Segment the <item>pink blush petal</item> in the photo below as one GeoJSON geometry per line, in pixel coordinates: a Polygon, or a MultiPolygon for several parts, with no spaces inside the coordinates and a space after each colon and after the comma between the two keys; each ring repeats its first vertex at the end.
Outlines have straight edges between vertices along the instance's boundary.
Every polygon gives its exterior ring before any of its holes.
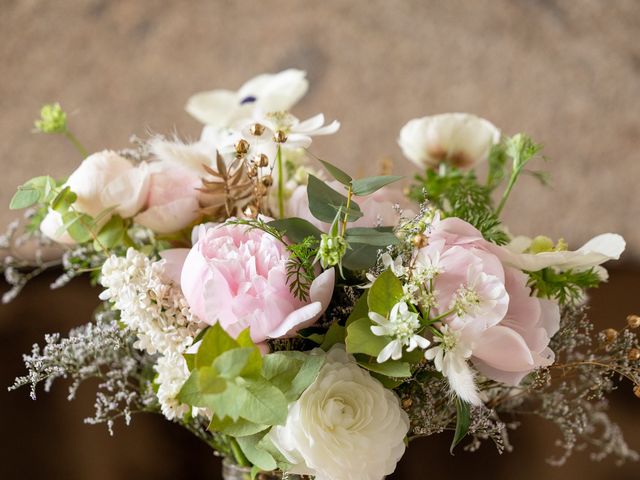
{"type": "Polygon", "coordinates": [[[181,273],[186,259],[190,249],[182,248],[179,249],[170,249],[162,251],[160,255],[164,262],[163,268],[165,277],[179,286],[181,281],[181,273]]]}
{"type": "Polygon", "coordinates": [[[488,365],[502,370],[512,372],[516,371],[531,370],[534,366],[534,360],[529,348],[523,338],[511,329],[501,326],[496,326],[484,331],[480,337],[475,339],[473,349],[473,356],[484,362],[488,365]]]}

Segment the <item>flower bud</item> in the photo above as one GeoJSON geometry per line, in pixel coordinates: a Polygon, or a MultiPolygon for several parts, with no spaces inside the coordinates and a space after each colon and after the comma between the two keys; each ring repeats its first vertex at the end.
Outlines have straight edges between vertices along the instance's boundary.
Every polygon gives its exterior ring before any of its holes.
{"type": "Polygon", "coordinates": [[[58,103],[53,104],[47,104],[43,106],[40,112],[40,119],[35,121],[35,126],[37,130],[43,133],[64,133],[67,129],[67,121],[66,114],[58,103]]]}
{"type": "Polygon", "coordinates": [[[323,268],[339,265],[347,249],[347,243],[342,237],[336,236],[331,236],[326,234],[322,234],[318,255],[321,264],[323,268]]]}

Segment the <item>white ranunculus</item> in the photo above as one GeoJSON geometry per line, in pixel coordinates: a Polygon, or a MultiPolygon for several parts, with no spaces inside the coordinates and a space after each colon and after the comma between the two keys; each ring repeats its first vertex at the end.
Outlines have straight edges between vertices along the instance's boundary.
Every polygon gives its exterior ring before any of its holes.
{"type": "Polygon", "coordinates": [[[246,82],[238,91],[222,90],[213,90],[196,94],[190,98],[186,106],[187,112],[204,124],[219,128],[231,127],[238,121],[252,117],[254,111],[268,112],[287,111],[304,96],[308,88],[308,82],[306,78],[306,72],[294,69],[290,69],[274,74],[262,74],[246,82]]]}
{"type": "Polygon", "coordinates": [[[605,269],[599,266],[609,260],[618,260],[625,249],[626,244],[624,238],[617,234],[607,233],[596,236],[575,251],[562,250],[556,251],[545,251],[538,253],[526,253],[532,243],[532,239],[525,237],[515,237],[510,244],[502,248],[499,255],[504,263],[525,271],[538,271],[544,268],[552,267],[560,271],[573,270],[579,271],[596,268],[602,279],[606,280],[608,275],[605,269]]]}
{"type": "Polygon", "coordinates": [[[460,168],[468,168],[487,159],[492,146],[500,141],[500,131],[489,121],[467,113],[447,113],[410,120],[401,130],[398,142],[405,156],[420,167],[433,168],[444,162],[460,168]]]}
{"type": "Polygon", "coordinates": [[[275,426],[270,433],[272,441],[292,465],[291,473],[314,475],[317,480],[380,480],[393,472],[405,449],[404,439],[409,429],[408,415],[403,411],[395,394],[384,387],[366,371],[359,367],[351,355],[347,354],[343,345],[336,345],[327,355],[327,360],[315,382],[303,393],[298,401],[290,405],[287,420],[284,426],[275,426]]]}

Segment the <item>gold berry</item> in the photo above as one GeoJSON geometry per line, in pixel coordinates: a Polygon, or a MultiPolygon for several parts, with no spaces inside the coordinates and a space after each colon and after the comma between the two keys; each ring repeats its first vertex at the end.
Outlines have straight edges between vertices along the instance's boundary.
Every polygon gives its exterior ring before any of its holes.
{"type": "Polygon", "coordinates": [[[428,240],[427,236],[421,233],[422,234],[416,234],[412,239],[413,245],[417,248],[423,248],[427,246],[428,244],[428,240]]]}
{"type": "Polygon", "coordinates": [[[249,177],[250,178],[255,178],[258,174],[258,170],[256,166],[257,165],[251,165],[248,169],[247,174],[249,177]]]}
{"type": "Polygon", "coordinates": [[[243,214],[247,217],[252,219],[256,218],[259,212],[258,208],[256,205],[250,204],[245,208],[243,214]]]}
{"type": "Polygon", "coordinates": [[[240,139],[235,145],[235,149],[237,154],[239,155],[243,155],[247,153],[249,149],[250,145],[246,140],[242,139],[240,139]]]}
{"type": "Polygon", "coordinates": [[[640,350],[636,348],[632,348],[628,353],[627,356],[630,361],[636,361],[640,360],[640,350]]]}
{"type": "Polygon", "coordinates": [[[262,184],[257,184],[254,189],[254,192],[257,197],[262,197],[266,195],[267,193],[267,187],[266,187],[262,184]]]}
{"type": "Polygon", "coordinates": [[[635,385],[633,391],[635,395],[639,398],[640,398],[640,385],[635,385]]]}
{"type": "Polygon", "coordinates": [[[277,143],[285,143],[287,140],[287,136],[285,132],[281,130],[277,130],[279,131],[276,131],[274,137],[274,141],[277,143]]]}
{"type": "Polygon", "coordinates": [[[265,130],[265,126],[259,123],[256,123],[250,126],[250,133],[255,136],[261,136],[264,132],[265,130]]]}
{"type": "Polygon", "coordinates": [[[611,328],[608,328],[602,332],[604,336],[607,343],[610,343],[616,340],[618,333],[615,329],[611,328]]]}
{"type": "Polygon", "coordinates": [[[271,187],[273,184],[273,179],[271,175],[266,175],[261,179],[262,185],[264,185],[266,187],[271,187]]]}
{"type": "Polygon", "coordinates": [[[269,165],[269,160],[266,154],[260,154],[254,159],[254,163],[259,167],[268,167],[269,165]]]}
{"type": "Polygon", "coordinates": [[[634,314],[627,316],[627,322],[629,327],[633,329],[638,328],[640,327],[640,316],[634,314]]]}
{"type": "Polygon", "coordinates": [[[406,398],[402,399],[402,406],[404,410],[408,409],[412,406],[413,402],[411,398],[406,398]]]}

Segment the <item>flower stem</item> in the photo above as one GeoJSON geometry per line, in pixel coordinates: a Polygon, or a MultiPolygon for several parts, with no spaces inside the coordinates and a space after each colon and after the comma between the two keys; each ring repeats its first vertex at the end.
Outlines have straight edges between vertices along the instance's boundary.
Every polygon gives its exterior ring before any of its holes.
{"type": "Polygon", "coordinates": [[[233,454],[235,460],[237,464],[242,467],[249,467],[252,465],[242,451],[236,439],[232,437],[229,437],[229,444],[233,454]]]}
{"type": "Polygon", "coordinates": [[[278,198],[279,218],[284,218],[284,169],[283,164],[282,153],[280,145],[278,147],[276,156],[276,160],[278,171],[278,198]]]}
{"type": "Polygon", "coordinates": [[[508,183],[507,187],[504,192],[498,207],[496,210],[496,216],[498,217],[503,209],[510,194],[514,186],[519,175],[519,171],[514,171],[511,176],[508,183]]]}
{"type": "Polygon", "coordinates": [[[343,218],[341,236],[344,238],[346,231],[348,220],[350,205],[352,197],[352,188],[351,183],[348,188],[347,197],[346,210],[343,218]]]}
{"type": "Polygon", "coordinates": [[[88,155],[88,151],[85,148],[77,138],[71,131],[67,130],[64,131],[64,136],[69,140],[82,156],[84,160],[88,155]]]}

